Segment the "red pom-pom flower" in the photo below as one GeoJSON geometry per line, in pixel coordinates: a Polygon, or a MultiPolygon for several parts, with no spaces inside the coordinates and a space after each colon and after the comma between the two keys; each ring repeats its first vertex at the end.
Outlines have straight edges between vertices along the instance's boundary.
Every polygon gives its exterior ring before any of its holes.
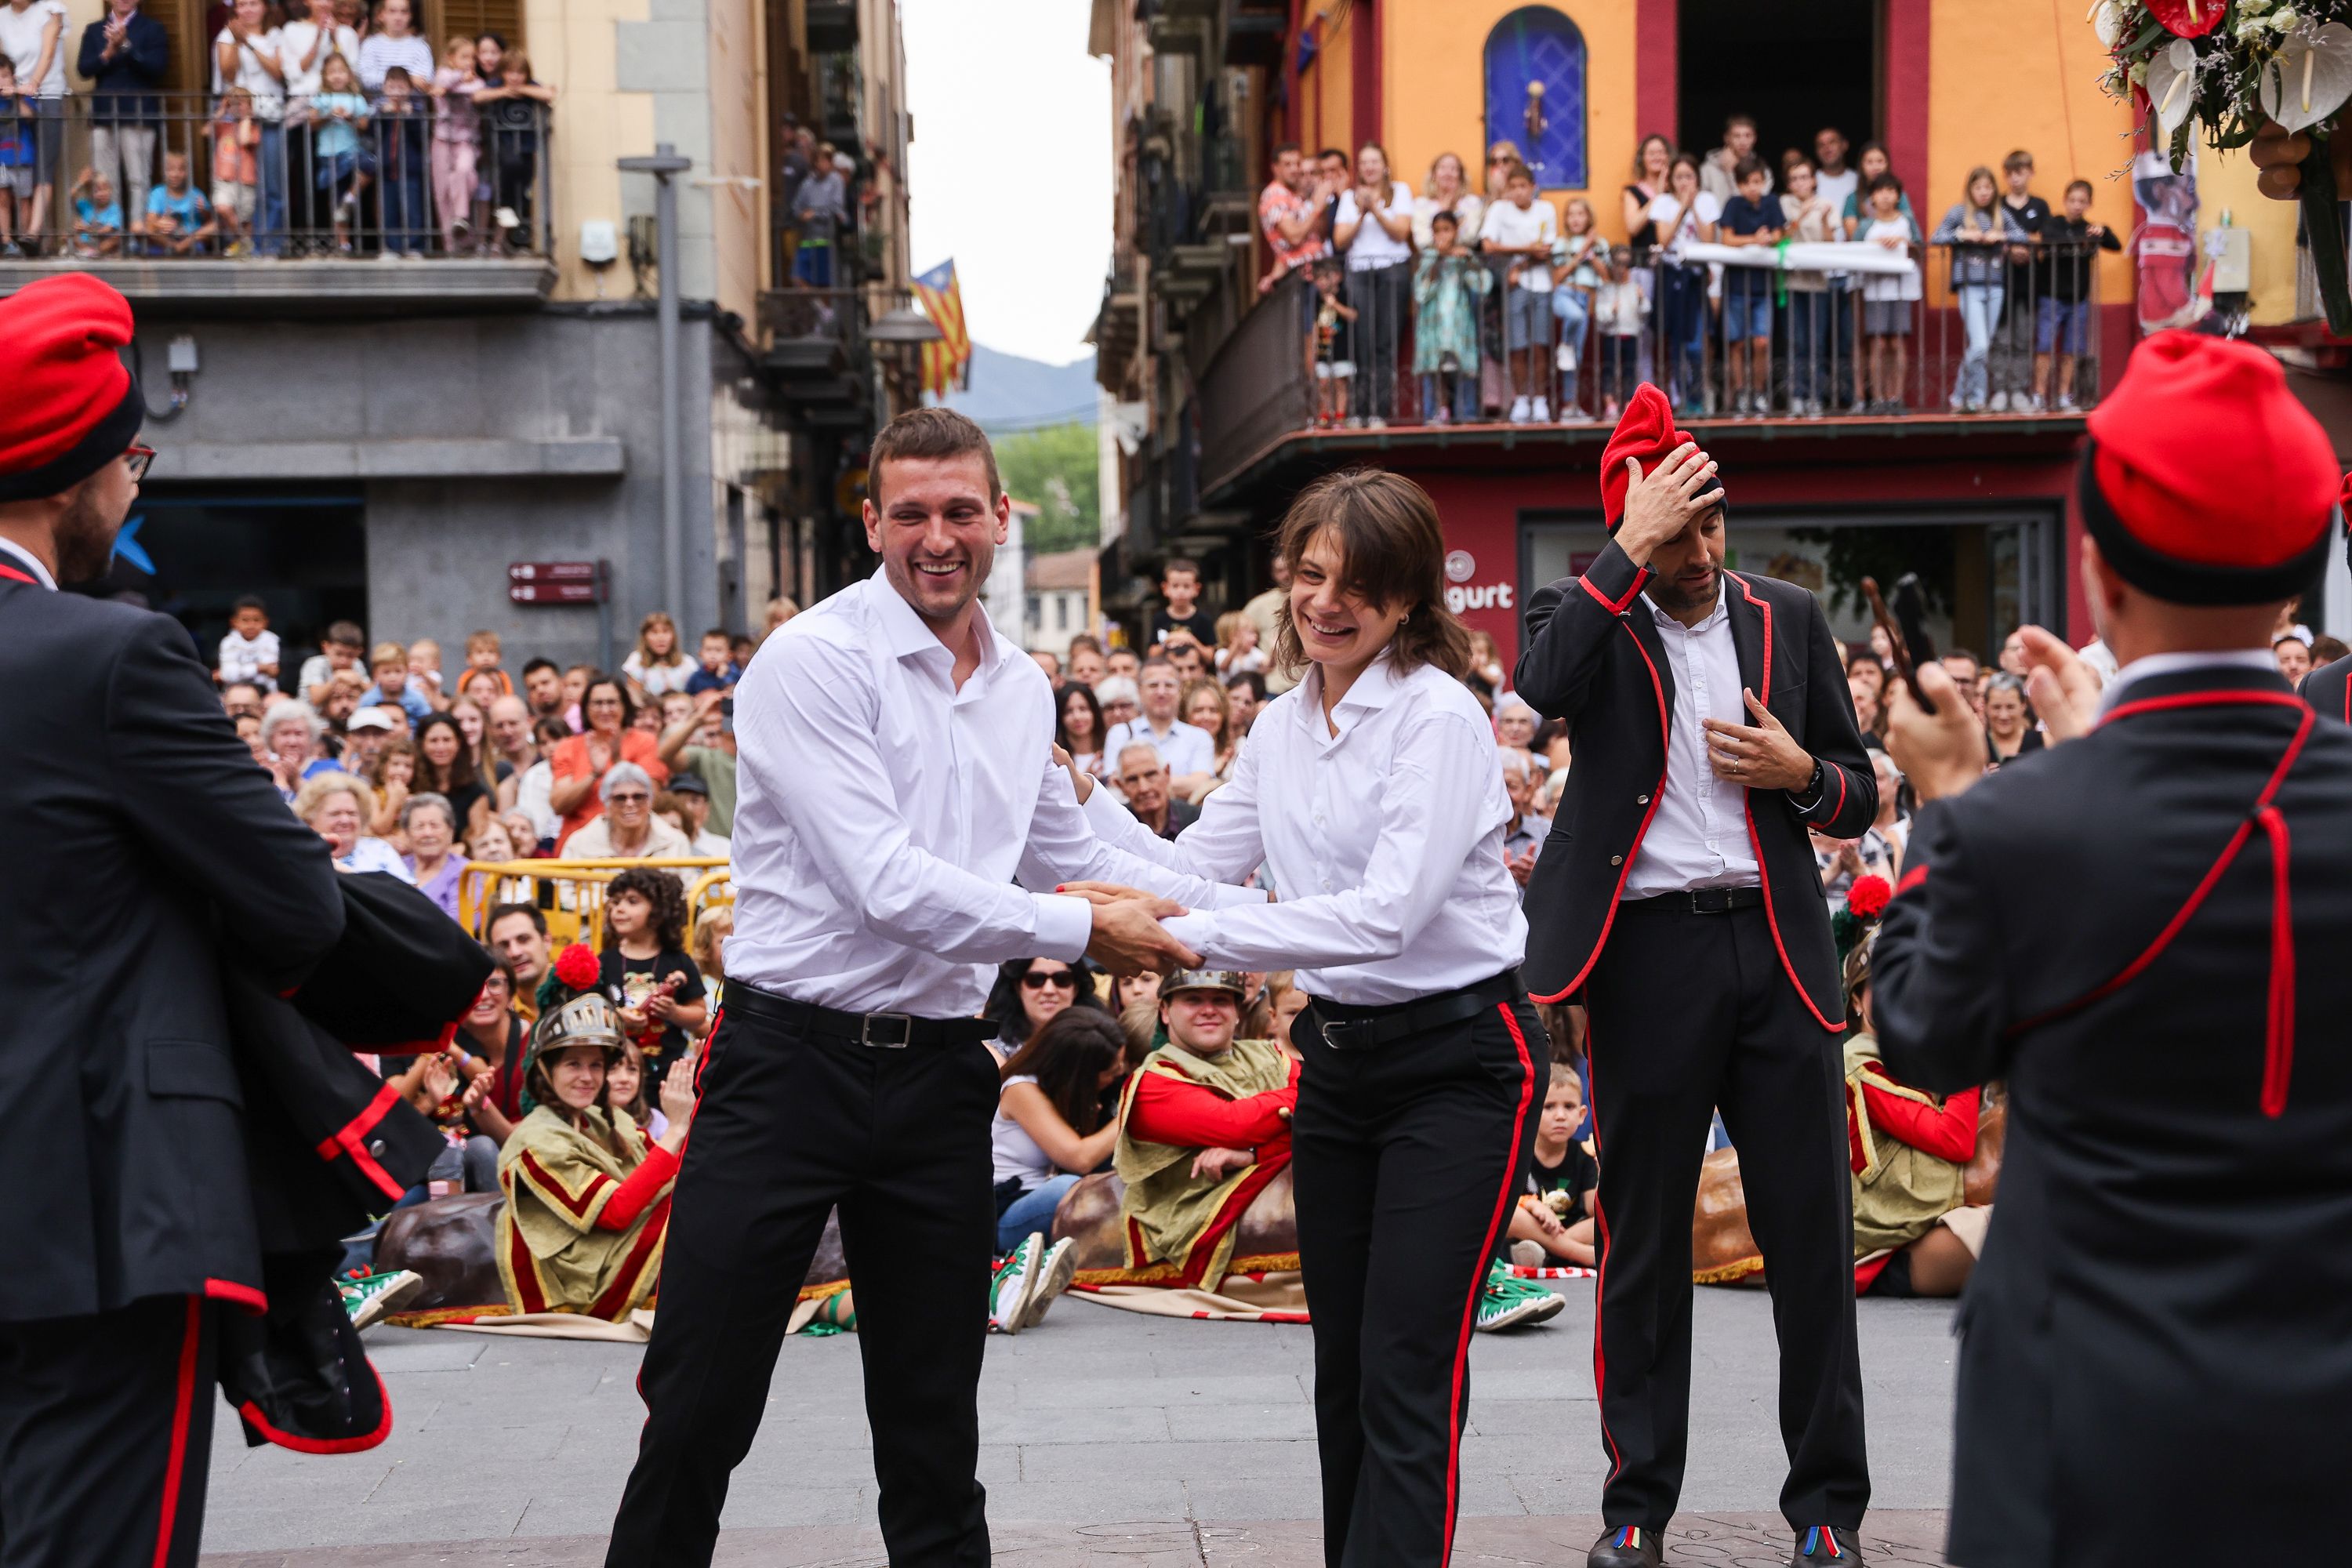
{"type": "Polygon", "coordinates": [[[602,969],[598,958],[584,943],[575,942],[564,949],[555,963],[554,974],[560,982],[574,990],[584,990],[597,985],[602,969]]]}
{"type": "Polygon", "coordinates": [[[2171,34],[2183,38],[2200,37],[2212,31],[2221,21],[2227,9],[2226,0],[2146,0],[2148,12],[2171,34]]]}
{"type": "Polygon", "coordinates": [[[1873,874],[1856,878],[1847,892],[1847,910],[1856,917],[1865,919],[1874,918],[1883,913],[1893,895],[1893,887],[1885,878],[1873,874]]]}

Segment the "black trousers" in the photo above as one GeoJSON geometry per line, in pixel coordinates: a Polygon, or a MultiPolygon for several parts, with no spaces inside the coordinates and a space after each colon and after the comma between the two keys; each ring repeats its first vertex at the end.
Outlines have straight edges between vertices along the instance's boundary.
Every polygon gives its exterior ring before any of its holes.
{"type": "Polygon", "coordinates": [[[1304,1281],[1313,1320],[1326,1560],[1330,1568],[1438,1567],[1449,1553],[1458,1499],[1459,1446],[1470,1392],[1466,1359],[1474,1313],[1497,1235],[1505,1226],[1537,1099],[1543,1035],[1525,1001],[1492,1005],[1471,1019],[1378,1047],[1343,1051],[1324,1043],[1320,1026],[1362,1014],[1318,1000],[1292,1032],[1306,1057],[1293,1125],[1294,1194],[1304,1281]]]}
{"type": "Polygon", "coordinates": [[[198,1562],[215,1398],[215,1308],[201,1298],[159,1297],[92,1316],[0,1323],[0,1568],[192,1568],[198,1562]]]}
{"type": "Polygon", "coordinates": [[[787,1322],[830,1210],[837,1208],[842,1243],[854,1280],[882,1533],[893,1568],[979,1567],[991,1561],[982,1489],[977,1480],[977,1394],[986,1332],[993,1223],[989,1127],[1000,1089],[994,1061],[983,1046],[878,1047],[793,1031],[751,1012],[741,985],[731,985],[702,1076],[701,1098],[675,1193],[654,1331],[639,1379],[648,1415],[606,1558],[614,1568],[709,1563],[730,1475],[756,1436],[787,1322]]]}
{"type": "Polygon", "coordinates": [[[1780,1357],[1779,1417],[1790,1466],[1780,1505],[1792,1528],[1859,1525],[1869,1497],[1855,1322],[1850,1183],[1840,1040],[1812,1016],[1783,971],[1765,910],[1750,908],[1718,914],[1621,910],[1587,984],[1588,1042],[1601,1169],[1597,1229],[1602,1244],[1595,1372],[1610,1473],[1602,1494],[1606,1524],[1663,1530],[1676,1509],[1686,1458],[1691,1357],[1692,1231],[1700,1162],[1713,1111],[1719,1107],[1738,1155],[1750,1226],[1765,1260],[1780,1357]]]}

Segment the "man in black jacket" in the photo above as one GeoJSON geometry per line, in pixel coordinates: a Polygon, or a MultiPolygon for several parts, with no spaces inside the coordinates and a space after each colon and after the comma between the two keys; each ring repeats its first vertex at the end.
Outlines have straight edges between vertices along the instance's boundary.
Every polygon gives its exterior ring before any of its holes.
{"type": "Polygon", "coordinates": [[[31,283],[0,308],[0,862],[7,868],[0,913],[0,1552],[12,1565],[194,1564],[199,1542],[210,1438],[218,1310],[262,1309],[264,1277],[221,965],[226,952],[274,993],[299,980],[344,932],[345,910],[325,843],[292,817],[224,715],[185,629],[169,617],[55,590],[101,574],[144,466],[141,393],[116,355],[132,329],[122,296],[85,275],[31,283]]]}
{"type": "Polygon", "coordinates": [[[1602,500],[1613,538],[1584,574],[1549,584],[1531,596],[1516,689],[1543,714],[1566,719],[1578,761],[1526,891],[1529,992],[1538,1003],[1584,995],[1601,1163],[1598,1396],[1610,1468],[1591,1568],[1656,1565],[1680,1488],[1687,1445],[1692,1222],[1701,1151],[1718,1106],[1739,1155],[1750,1220],[1769,1276],[1781,1353],[1780,1417],[1792,1468],[1780,1498],[1801,1563],[1851,1561],[1868,1494],[1852,1277],[1851,1206],[1838,1037],[1845,1024],[1837,962],[1808,830],[1856,838],[1874,817],[1878,795],[1824,616],[1808,590],[1723,569],[1725,510],[1713,463],[1674,424],[1664,396],[1642,385],[1603,454],[1602,500]]]}
{"type": "Polygon", "coordinates": [[[2328,438],[2291,394],[2276,361],[2248,344],[2171,331],[2141,342],[2116,389],[2094,415],[2076,490],[2085,526],[2081,577],[2101,635],[2122,666],[2105,689],[2056,637],[2028,628],[2033,704],[2058,744],[1983,777],[1984,737],[1939,669],[1921,676],[1934,715],[1892,687],[1890,746],[1924,804],[1873,953],[1873,1014],[1888,1070],[1939,1093],[2001,1079],[2011,1103],[1999,1204],[1962,1309],[1949,1557],[1972,1568],[2099,1568],[2242,1560],[2287,1563],[2341,1560],[2343,1417],[2352,1397],[2352,730],[2296,700],[2275,668],[2268,639],[2278,610],[2323,563],[2338,481],[2328,438]]]}

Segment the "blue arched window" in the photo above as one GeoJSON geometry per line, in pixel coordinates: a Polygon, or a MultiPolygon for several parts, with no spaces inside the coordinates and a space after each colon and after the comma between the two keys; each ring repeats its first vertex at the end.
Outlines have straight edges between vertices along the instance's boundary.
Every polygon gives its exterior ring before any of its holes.
{"type": "Polygon", "coordinates": [[[1587,49],[1580,30],[1565,15],[1549,6],[1528,5],[1507,14],[1491,30],[1484,48],[1486,143],[1507,140],[1519,147],[1534,170],[1539,188],[1580,188],[1587,185],[1587,49]],[[1540,114],[1540,135],[1529,135],[1535,113],[1540,114]],[[1540,85],[1540,96],[1529,92],[1533,85],[1540,85]]]}

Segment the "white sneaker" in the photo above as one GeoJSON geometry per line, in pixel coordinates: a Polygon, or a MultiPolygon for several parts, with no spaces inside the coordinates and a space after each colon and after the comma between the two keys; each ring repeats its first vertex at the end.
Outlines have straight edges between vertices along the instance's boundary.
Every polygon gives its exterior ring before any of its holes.
{"type": "Polygon", "coordinates": [[[1996,414],[2010,412],[2011,395],[2006,392],[1994,392],[1990,398],[1989,405],[1990,412],[1996,414]]]}
{"type": "Polygon", "coordinates": [[[2060,395],[2054,405],[2054,411],[2063,414],[2078,413],[2078,406],[2072,395],[2060,395]]]}
{"type": "Polygon", "coordinates": [[[1055,1243],[1045,1252],[1039,1269],[1037,1281],[1025,1308],[1022,1328],[1034,1327],[1043,1321],[1053,1301],[1067,1289],[1076,1273],[1076,1243],[1074,1238],[1066,1237],[1055,1243]]]}
{"type": "Polygon", "coordinates": [[[1555,361],[1557,368],[1563,372],[1572,371],[1578,368],[1579,363],[1577,353],[1571,345],[1564,342],[1556,349],[1555,361]]]}
{"type": "Polygon", "coordinates": [[[1033,1232],[999,1265],[991,1285],[991,1325],[1002,1333],[1015,1334],[1029,1324],[1028,1310],[1033,1297],[1043,1278],[1044,1237],[1033,1232]]]}
{"type": "Polygon", "coordinates": [[[1531,418],[1533,422],[1549,422],[1551,416],[1548,400],[1543,397],[1538,397],[1533,400],[1531,418]]]}
{"type": "Polygon", "coordinates": [[[2021,397],[2018,404],[2021,411],[2034,414],[2039,414],[2044,411],[2043,402],[2041,396],[2033,395],[2027,395],[2021,397]]]}
{"type": "Polygon", "coordinates": [[[1528,423],[1530,417],[1530,399],[1523,395],[1514,399],[1508,414],[1508,422],[1515,424],[1528,423]]]}

